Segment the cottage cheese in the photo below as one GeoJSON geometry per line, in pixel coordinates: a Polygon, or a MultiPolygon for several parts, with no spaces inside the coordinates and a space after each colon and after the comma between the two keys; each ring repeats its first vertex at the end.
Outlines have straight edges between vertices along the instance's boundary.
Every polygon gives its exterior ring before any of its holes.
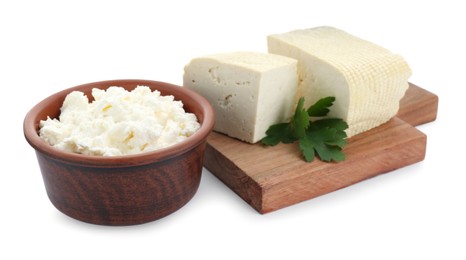
{"type": "Polygon", "coordinates": [[[59,119],[48,118],[40,122],[39,136],[56,148],[71,152],[88,155],[113,156],[132,154],[150,151],[166,147],[182,141],[187,138],[201,127],[195,115],[184,111],[182,102],[174,100],[174,96],[161,96],[159,91],[151,91],[147,86],[138,86],[131,93],[120,87],[111,87],[106,90],[94,88],[91,93],[95,100],[90,102],[84,93],[75,91],[67,95],[61,108],[59,119]]]}

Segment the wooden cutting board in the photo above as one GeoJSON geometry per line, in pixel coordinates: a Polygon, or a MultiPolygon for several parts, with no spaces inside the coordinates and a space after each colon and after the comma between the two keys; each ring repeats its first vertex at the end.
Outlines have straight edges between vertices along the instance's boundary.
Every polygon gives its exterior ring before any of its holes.
{"type": "Polygon", "coordinates": [[[400,110],[396,117],[381,126],[348,139],[348,144],[344,149],[346,160],[339,163],[326,163],[316,159],[311,163],[306,163],[301,156],[298,146],[294,144],[282,144],[272,147],[267,147],[260,144],[250,144],[231,138],[219,133],[213,132],[208,138],[204,162],[204,166],[260,213],[265,213],[273,211],[343,188],[361,181],[423,160],[425,156],[426,146],[426,135],[418,130],[414,126],[436,120],[438,101],[437,96],[411,83],[408,91],[400,103],[400,110]]]}

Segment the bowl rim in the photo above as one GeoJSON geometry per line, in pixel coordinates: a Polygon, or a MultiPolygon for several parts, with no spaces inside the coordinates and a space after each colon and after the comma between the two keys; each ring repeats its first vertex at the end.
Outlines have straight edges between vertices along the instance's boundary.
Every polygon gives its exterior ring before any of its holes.
{"type": "MultiPolygon", "coordinates": [[[[110,80],[98,81],[79,85],[59,91],[47,97],[32,107],[26,115],[23,122],[23,129],[24,135],[28,143],[38,152],[49,157],[51,159],[75,165],[104,168],[127,167],[147,164],[164,161],[177,156],[193,149],[207,140],[207,137],[213,129],[215,118],[214,111],[207,99],[194,91],[178,85],[159,81],[140,79],[116,79],[110,80]],[[92,86],[109,85],[116,86],[128,84],[142,85],[156,88],[167,89],[176,88],[174,91],[193,100],[195,104],[199,106],[202,113],[202,119],[197,114],[196,116],[200,122],[200,128],[192,135],[188,138],[176,144],[160,149],[136,154],[116,156],[96,156],[73,153],[61,150],[52,146],[38,136],[37,128],[39,123],[37,119],[39,113],[53,101],[62,98],[71,92],[92,86]]],[[[166,95],[174,95],[176,100],[181,100],[174,94],[161,94],[166,95]]]]}

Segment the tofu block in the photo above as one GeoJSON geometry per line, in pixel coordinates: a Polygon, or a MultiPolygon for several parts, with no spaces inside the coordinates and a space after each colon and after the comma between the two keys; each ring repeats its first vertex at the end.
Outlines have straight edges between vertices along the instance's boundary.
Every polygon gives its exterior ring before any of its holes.
{"type": "Polygon", "coordinates": [[[341,30],[331,27],[319,27],[308,29],[291,31],[286,33],[270,35],[267,38],[269,52],[290,57],[298,60],[298,71],[299,79],[298,96],[305,96],[305,108],[324,96],[334,96],[336,100],[329,115],[343,119],[350,125],[346,133],[349,137],[378,126],[386,122],[396,114],[399,108],[399,101],[404,95],[408,87],[408,79],[411,74],[411,70],[406,62],[401,56],[397,55],[382,47],[349,34],[341,30]]]}
{"type": "Polygon", "coordinates": [[[193,90],[207,98],[212,105],[216,113],[216,121],[214,130],[246,142],[255,143],[263,138],[267,129],[274,124],[288,121],[293,114],[298,83],[297,68],[297,60],[286,57],[272,54],[251,52],[233,52],[212,55],[193,59],[184,69],[183,86],[193,90]]]}

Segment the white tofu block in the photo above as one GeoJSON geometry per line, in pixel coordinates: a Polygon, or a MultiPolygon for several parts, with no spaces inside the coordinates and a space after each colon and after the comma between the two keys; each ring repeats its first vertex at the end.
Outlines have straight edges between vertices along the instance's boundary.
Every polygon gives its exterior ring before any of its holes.
{"type": "Polygon", "coordinates": [[[295,99],[297,88],[297,60],[286,57],[272,54],[250,52],[233,52],[206,56],[193,59],[184,69],[183,86],[199,93],[209,100],[216,113],[216,121],[214,130],[249,143],[256,143],[263,138],[268,127],[274,124],[288,121],[294,112],[295,99]]]}
{"type": "Polygon", "coordinates": [[[408,79],[411,74],[409,66],[401,56],[394,54],[382,47],[349,34],[341,30],[330,27],[319,27],[309,29],[293,31],[281,34],[277,34],[268,36],[268,48],[270,53],[278,54],[297,59],[299,80],[298,96],[305,96],[305,108],[324,96],[334,96],[336,100],[329,115],[344,119],[349,125],[346,135],[351,136],[368,130],[386,122],[396,114],[399,108],[399,101],[404,95],[408,87],[408,79]]]}

